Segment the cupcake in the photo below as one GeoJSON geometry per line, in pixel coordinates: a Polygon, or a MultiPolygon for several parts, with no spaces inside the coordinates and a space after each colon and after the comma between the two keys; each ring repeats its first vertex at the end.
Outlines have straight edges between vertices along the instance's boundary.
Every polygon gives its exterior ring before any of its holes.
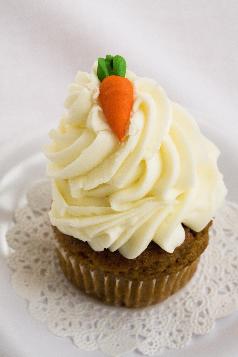
{"type": "Polygon", "coordinates": [[[208,245],[209,237],[209,229],[216,211],[224,199],[226,192],[222,176],[217,167],[218,149],[201,132],[195,121],[185,109],[170,100],[162,88],[153,80],[139,77],[126,69],[126,63],[123,57],[107,55],[105,59],[100,57],[90,73],[78,72],[74,81],[69,88],[69,93],[65,103],[66,110],[57,129],[50,132],[51,141],[45,151],[49,161],[47,171],[52,183],[52,205],[49,214],[51,223],[54,228],[54,240],[62,269],[67,278],[81,290],[107,303],[132,307],[146,306],[162,301],[183,287],[192,277],[196,270],[201,255],[208,245]]]}

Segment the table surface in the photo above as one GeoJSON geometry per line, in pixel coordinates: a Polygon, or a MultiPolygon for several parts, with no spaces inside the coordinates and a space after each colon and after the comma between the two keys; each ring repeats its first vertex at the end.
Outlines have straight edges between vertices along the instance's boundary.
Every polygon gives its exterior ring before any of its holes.
{"type": "MultiPolygon", "coordinates": [[[[234,0],[225,1],[219,0],[194,0],[140,1],[130,0],[113,2],[109,0],[94,1],[52,0],[9,0],[0,2],[0,41],[1,45],[0,68],[1,85],[0,90],[0,142],[2,155],[0,161],[0,178],[6,173],[9,165],[5,155],[14,154],[15,162],[21,162],[21,156],[30,137],[33,147],[35,138],[47,138],[47,131],[56,125],[63,111],[63,104],[67,87],[79,69],[89,71],[96,58],[108,53],[121,54],[127,59],[128,67],[140,75],[154,78],[165,88],[170,98],[186,106],[222,150],[220,163],[229,191],[229,198],[238,201],[238,194],[236,182],[237,175],[238,149],[237,135],[238,129],[237,111],[238,95],[238,46],[238,2],[234,0]],[[16,143],[24,149],[14,152],[16,143]]],[[[80,353],[70,341],[58,338],[48,333],[45,326],[32,318],[27,312],[26,303],[10,289],[9,274],[3,255],[0,250],[0,273],[1,277],[0,298],[0,356],[17,357],[33,357],[31,350],[35,350],[34,357],[43,356],[102,356],[102,353],[80,353]],[[31,330],[30,338],[26,333],[31,330]]],[[[165,353],[165,356],[202,356],[206,355],[220,357],[235,356],[238,346],[237,334],[238,328],[238,313],[219,322],[209,336],[195,338],[192,344],[181,351],[165,353]]],[[[12,215],[12,210],[18,205],[16,201],[11,203],[7,212],[0,209],[1,235],[12,215]]],[[[45,172],[42,159],[29,178],[29,182],[45,172]]],[[[35,143],[35,150],[39,150],[43,139],[35,143]]],[[[0,192],[2,202],[7,199],[6,192],[0,192]]],[[[23,195],[27,182],[19,189],[23,195]]]]}

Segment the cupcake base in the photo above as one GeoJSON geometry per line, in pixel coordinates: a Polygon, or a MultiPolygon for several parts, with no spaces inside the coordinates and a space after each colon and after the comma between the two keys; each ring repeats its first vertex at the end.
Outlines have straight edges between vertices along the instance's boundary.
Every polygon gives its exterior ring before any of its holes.
{"type": "Polygon", "coordinates": [[[187,284],[194,274],[197,268],[199,258],[195,260],[192,264],[175,273],[161,275],[157,278],[142,280],[134,280],[121,277],[117,277],[110,273],[106,273],[98,269],[92,269],[85,265],[78,262],[74,257],[69,255],[62,247],[58,247],[57,251],[61,267],[66,277],[76,286],[87,294],[91,295],[101,300],[106,303],[118,306],[118,305],[137,308],[138,307],[143,307],[160,302],[164,300],[176,292],[187,284]]]}
{"type": "Polygon", "coordinates": [[[151,242],[145,251],[135,259],[127,259],[118,252],[111,252],[107,249],[101,252],[95,252],[88,244],[65,234],[54,228],[54,239],[59,259],[60,265],[66,277],[77,287],[82,291],[97,298],[106,303],[114,305],[119,305],[129,307],[142,307],[161,302],[185,286],[187,282],[191,279],[196,270],[200,256],[207,246],[209,238],[209,228],[211,223],[200,232],[198,234],[185,226],[185,241],[171,254],[166,252],[153,242],[151,242]]]}

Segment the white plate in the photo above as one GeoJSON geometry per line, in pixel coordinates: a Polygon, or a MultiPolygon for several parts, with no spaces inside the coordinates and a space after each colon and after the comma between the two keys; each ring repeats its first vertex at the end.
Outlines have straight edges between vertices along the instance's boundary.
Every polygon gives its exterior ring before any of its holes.
{"type": "MultiPolygon", "coordinates": [[[[11,224],[14,210],[25,203],[25,193],[31,183],[45,176],[45,159],[41,151],[42,146],[46,139],[47,135],[45,131],[42,135],[38,135],[24,142],[16,145],[12,143],[7,147],[1,148],[0,167],[0,223],[0,300],[0,357],[66,357],[92,357],[99,357],[104,355],[100,352],[89,352],[81,351],[73,345],[70,340],[56,337],[48,331],[46,326],[31,317],[28,311],[26,302],[21,298],[17,296],[10,283],[10,273],[5,260],[8,250],[4,237],[7,227],[11,224]]],[[[238,313],[231,316],[217,322],[215,327],[209,335],[193,338],[192,343],[182,350],[166,352],[163,356],[170,357],[211,356],[221,357],[238,356],[238,313]]],[[[229,191],[228,198],[234,201],[238,201],[237,175],[238,171],[238,146],[230,143],[235,141],[235,132],[221,133],[216,129],[202,125],[202,129],[220,148],[222,152],[219,165],[224,174],[229,191]]],[[[132,352],[125,355],[129,357],[138,355],[132,352]]]]}

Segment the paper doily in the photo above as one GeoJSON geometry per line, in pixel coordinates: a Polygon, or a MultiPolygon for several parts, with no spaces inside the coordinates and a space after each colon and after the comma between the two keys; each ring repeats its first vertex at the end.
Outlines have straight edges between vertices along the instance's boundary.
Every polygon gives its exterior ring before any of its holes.
{"type": "Polygon", "coordinates": [[[148,308],[133,310],[108,306],[83,294],[67,281],[60,269],[52,240],[52,229],[50,225],[47,212],[50,204],[50,186],[48,181],[41,181],[30,189],[27,195],[28,205],[21,209],[17,210],[15,215],[16,223],[7,233],[8,244],[12,249],[8,258],[9,264],[12,270],[12,283],[17,292],[29,302],[30,313],[36,318],[45,322],[50,330],[57,336],[70,337],[78,347],[84,350],[94,350],[99,349],[109,356],[117,356],[134,349],[148,356],[157,355],[165,349],[176,348],[181,348],[190,341],[192,335],[203,335],[209,332],[213,326],[216,319],[223,317],[238,309],[238,204],[227,202],[220,211],[211,230],[211,237],[209,246],[201,259],[198,270],[189,284],[178,293],[162,303],[148,308]]]}

